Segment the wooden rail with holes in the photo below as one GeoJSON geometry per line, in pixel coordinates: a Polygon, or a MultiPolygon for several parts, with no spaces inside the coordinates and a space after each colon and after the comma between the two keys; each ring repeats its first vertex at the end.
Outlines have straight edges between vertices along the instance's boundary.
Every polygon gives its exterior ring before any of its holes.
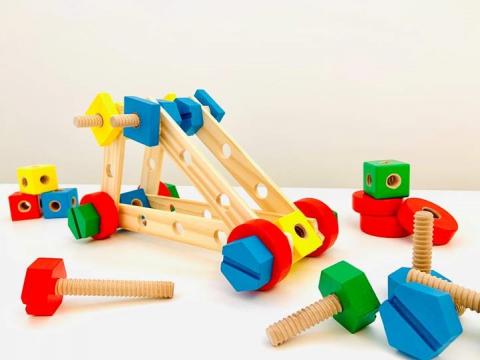
{"type": "Polygon", "coordinates": [[[104,159],[102,175],[101,191],[108,193],[112,198],[117,206],[119,203],[123,174],[125,147],[125,138],[121,133],[113,143],[105,147],[104,152],[104,159]]]}
{"type": "Polygon", "coordinates": [[[162,171],[163,160],[164,154],[164,150],[162,146],[158,145],[154,147],[146,147],[144,151],[144,155],[140,185],[140,187],[144,189],[146,193],[157,193],[162,171]]]}

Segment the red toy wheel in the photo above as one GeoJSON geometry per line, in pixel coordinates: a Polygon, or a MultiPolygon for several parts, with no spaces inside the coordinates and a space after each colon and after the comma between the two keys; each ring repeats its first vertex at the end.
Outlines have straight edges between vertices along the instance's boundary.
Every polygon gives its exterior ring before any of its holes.
{"type": "Polygon", "coordinates": [[[363,192],[365,191],[355,191],[352,196],[352,206],[353,210],[363,215],[383,217],[384,216],[393,216],[397,214],[398,210],[403,202],[403,198],[380,199],[376,199],[363,192]]]}
{"type": "Polygon", "coordinates": [[[325,238],[323,244],[315,251],[308,255],[310,257],[317,257],[321,255],[334,244],[338,236],[339,232],[338,220],[331,208],[321,201],[313,198],[304,198],[295,202],[295,204],[306,217],[313,218],[317,221],[318,230],[323,234],[325,238]]]}
{"type": "Polygon", "coordinates": [[[100,222],[99,233],[92,237],[96,240],[102,240],[107,238],[114,233],[115,233],[119,225],[118,210],[112,198],[105,192],[95,192],[97,193],[86,194],[82,199],[80,203],[82,205],[86,204],[91,203],[97,211],[100,218],[100,222]]]}
{"type": "Polygon", "coordinates": [[[398,220],[396,216],[380,217],[368,216],[364,215],[360,215],[360,227],[362,231],[370,235],[379,237],[392,238],[399,238],[404,237],[410,235],[401,225],[398,220]]]}
{"type": "Polygon", "coordinates": [[[172,197],[172,195],[169,189],[163,182],[159,182],[158,191],[157,190],[157,195],[163,196],[172,197]]]}
{"type": "Polygon", "coordinates": [[[279,228],[269,221],[262,219],[253,219],[242,224],[233,229],[228,238],[227,243],[230,243],[243,238],[251,236],[257,236],[272,254],[274,259],[270,281],[258,290],[266,291],[272,288],[287,275],[292,264],[292,250],[288,240],[284,233],[279,228]]]}
{"type": "Polygon", "coordinates": [[[445,245],[450,241],[458,229],[458,224],[454,217],[446,210],[436,204],[426,200],[418,198],[408,198],[402,205],[399,210],[397,215],[398,219],[401,224],[409,234],[413,234],[413,228],[414,214],[418,211],[422,210],[431,212],[434,216],[433,245],[445,245]]]}

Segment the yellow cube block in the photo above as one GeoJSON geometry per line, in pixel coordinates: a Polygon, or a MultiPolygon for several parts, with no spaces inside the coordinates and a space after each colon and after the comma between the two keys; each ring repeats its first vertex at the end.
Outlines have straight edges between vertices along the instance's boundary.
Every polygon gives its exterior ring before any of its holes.
{"type": "Polygon", "coordinates": [[[315,230],[301,211],[297,210],[278,219],[277,224],[281,230],[289,236],[293,243],[293,261],[294,263],[308,255],[317,249],[323,244],[324,236],[315,230]]]}
{"type": "Polygon", "coordinates": [[[17,168],[17,176],[20,189],[22,193],[34,195],[40,194],[58,189],[58,182],[55,165],[34,165],[17,168]]]}

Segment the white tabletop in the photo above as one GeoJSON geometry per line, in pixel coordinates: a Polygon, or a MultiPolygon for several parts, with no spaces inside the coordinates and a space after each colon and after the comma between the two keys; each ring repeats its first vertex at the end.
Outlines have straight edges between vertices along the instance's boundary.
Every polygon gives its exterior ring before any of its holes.
{"type": "MultiPolygon", "coordinates": [[[[3,359],[22,358],[77,359],[98,358],[113,359],[170,358],[174,359],[204,355],[210,358],[238,358],[315,359],[326,355],[340,358],[399,359],[404,358],[388,347],[380,318],[371,326],[353,336],[333,320],[329,320],[278,348],[271,348],[265,335],[266,326],[297,309],[319,299],[318,282],[320,271],[327,266],[344,259],[365,271],[382,302],[386,298],[386,276],[401,266],[409,266],[411,259],[411,239],[387,239],[372,237],[362,233],[358,226],[358,216],[351,208],[351,189],[284,189],[292,201],[309,195],[323,200],[339,213],[340,235],[335,246],[320,258],[307,258],[299,262],[285,279],[269,292],[241,294],[234,292],[219,271],[221,257],[219,253],[161,239],[127,232],[118,233],[108,240],[91,242],[73,240],[65,219],[51,220],[40,219],[11,223],[6,197],[17,189],[17,185],[0,185],[0,267],[2,283],[0,302],[0,346],[3,359]],[[141,279],[147,280],[162,279],[175,281],[175,297],[171,300],[146,300],[107,298],[66,297],[54,317],[31,317],[26,314],[20,296],[25,269],[37,257],[64,257],[69,277],[80,278],[141,279]]],[[[412,195],[426,198],[443,206],[453,214],[459,222],[460,230],[450,244],[435,248],[434,265],[436,270],[468,287],[480,289],[477,260],[480,255],[480,192],[415,191],[412,195]]],[[[480,355],[480,319],[476,313],[468,312],[462,317],[464,334],[443,353],[442,359],[475,359],[480,355]]],[[[99,186],[79,186],[80,195],[97,190],[99,186]]],[[[194,196],[192,188],[178,187],[182,197],[194,196]]]]}

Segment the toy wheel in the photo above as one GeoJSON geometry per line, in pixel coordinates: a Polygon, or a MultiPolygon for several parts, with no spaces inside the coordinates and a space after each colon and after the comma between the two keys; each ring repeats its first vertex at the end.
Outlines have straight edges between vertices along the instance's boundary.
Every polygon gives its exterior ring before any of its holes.
{"type": "Polygon", "coordinates": [[[401,238],[409,235],[399,222],[396,216],[376,217],[372,216],[360,215],[360,229],[365,233],[374,236],[378,237],[393,238],[401,238]]]}
{"type": "Polygon", "coordinates": [[[352,194],[352,206],[353,210],[363,215],[372,216],[395,216],[397,213],[399,208],[403,202],[403,198],[380,199],[376,199],[370,196],[362,191],[357,191],[352,194]]]}
{"type": "Polygon", "coordinates": [[[99,233],[93,236],[93,239],[98,240],[106,239],[107,238],[114,233],[115,233],[119,225],[118,210],[113,200],[107,193],[103,192],[95,192],[97,193],[86,194],[82,199],[80,203],[81,205],[88,204],[92,204],[99,215],[100,219],[99,233]]]}
{"type": "Polygon", "coordinates": [[[292,250],[286,236],[279,228],[269,221],[262,219],[254,219],[240,225],[233,229],[228,238],[227,243],[229,243],[251,236],[257,236],[274,257],[270,281],[258,290],[264,291],[269,290],[272,288],[288,274],[292,264],[292,250]]]}
{"type": "Polygon", "coordinates": [[[313,218],[317,221],[318,230],[323,234],[325,238],[323,244],[315,251],[308,255],[310,257],[317,257],[321,255],[333,245],[338,237],[339,231],[338,220],[335,214],[328,205],[317,199],[311,198],[304,198],[295,202],[295,204],[306,217],[313,218]]]}

